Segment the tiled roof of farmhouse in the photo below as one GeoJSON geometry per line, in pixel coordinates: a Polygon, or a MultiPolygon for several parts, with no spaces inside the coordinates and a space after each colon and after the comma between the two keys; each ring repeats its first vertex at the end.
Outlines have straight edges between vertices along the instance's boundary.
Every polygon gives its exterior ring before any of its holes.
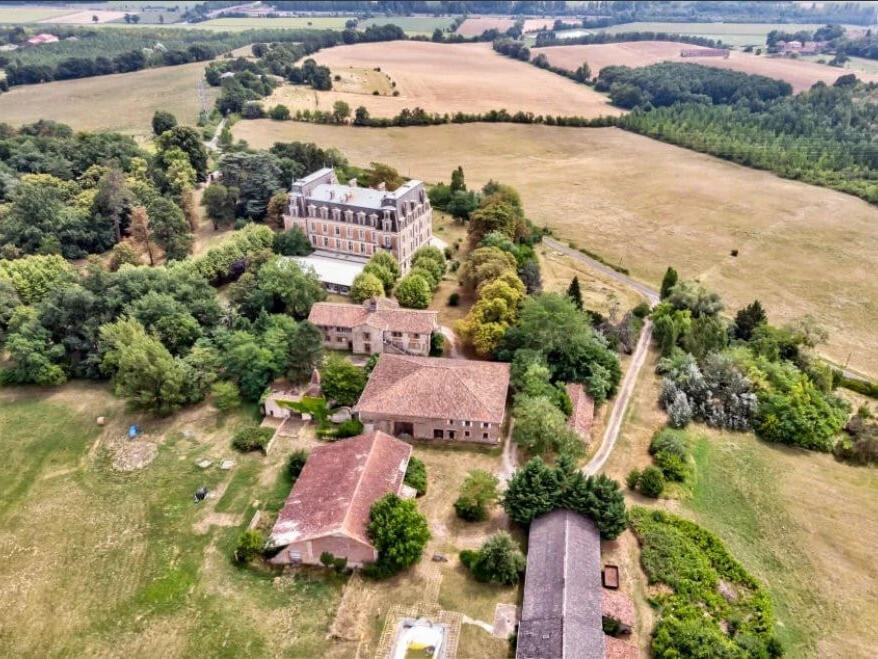
{"type": "Polygon", "coordinates": [[[566,386],[566,391],[572,403],[572,411],[567,424],[569,428],[573,430],[587,443],[590,438],[590,433],[593,421],[594,409],[594,401],[586,392],[582,384],[578,383],[568,383],[566,386]]]}
{"type": "Polygon", "coordinates": [[[438,324],[438,312],[434,311],[405,309],[399,308],[395,301],[385,298],[377,298],[375,311],[370,311],[368,301],[362,305],[321,302],[313,304],[308,320],[314,325],[351,328],[366,324],[384,331],[397,331],[413,333],[430,333],[436,329],[438,324]]]}
{"type": "Polygon", "coordinates": [[[637,646],[632,642],[627,641],[623,639],[610,636],[605,636],[605,659],[636,659],[639,655],[637,646]]]}
{"type": "Polygon", "coordinates": [[[604,659],[605,641],[602,625],[602,600],[600,536],[593,522],[580,514],[564,509],[557,509],[535,519],[530,525],[521,623],[519,627],[516,658],[521,659],[604,659]]]}
{"type": "Polygon", "coordinates": [[[408,356],[383,353],[379,359],[355,408],[358,412],[401,416],[446,419],[459,419],[482,422],[501,423],[504,417],[509,378],[509,364],[494,362],[408,356]]]}
{"type": "Polygon", "coordinates": [[[398,493],[412,452],[412,446],[378,430],[313,449],[282,510],[271,532],[270,543],[278,547],[334,533],[340,533],[369,544],[366,530],[372,504],[389,492],[398,493]]]}

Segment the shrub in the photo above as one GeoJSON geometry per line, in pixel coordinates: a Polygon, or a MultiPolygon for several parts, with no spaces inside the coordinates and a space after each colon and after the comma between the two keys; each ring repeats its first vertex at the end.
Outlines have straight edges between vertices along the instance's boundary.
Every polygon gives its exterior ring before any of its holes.
{"type": "Polygon", "coordinates": [[[232,445],[236,450],[243,452],[248,452],[258,450],[264,451],[267,444],[275,432],[270,428],[262,428],[258,426],[250,426],[238,430],[234,435],[232,445]]]}
{"type": "Polygon", "coordinates": [[[363,430],[363,426],[362,422],[354,418],[352,418],[339,424],[334,430],[332,437],[341,438],[353,437],[361,434],[363,430]]]}
{"type": "Polygon", "coordinates": [[[322,391],[327,399],[336,401],[339,405],[354,405],[365,387],[367,379],[364,369],[353,364],[345,358],[335,354],[330,354],[320,370],[322,391]]]}
{"type": "Polygon", "coordinates": [[[646,302],[641,302],[632,309],[632,313],[635,317],[642,318],[646,318],[650,314],[651,310],[650,305],[646,302]]]}
{"type": "Polygon", "coordinates": [[[498,480],[493,474],[484,470],[471,470],[461,487],[459,498],[454,503],[455,512],[461,519],[472,522],[485,520],[487,516],[487,505],[495,502],[499,499],[498,490],[498,480]]]}
{"type": "Polygon", "coordinates": [[[307,461],[308,453],[303,449],[297,449],[289,457],[287,465],[287,470],[291,480],[291,484],[294,484],[298,478],[307,461]]]}
{"type": "Polygon", "coordinates": [[[641,493],[646,496],[654,498],[658,498],[664,490],[665,480],[663,473],[659,467],[652,465],[643,470],[638,481],[638,486],[641,493]]]}
{"type": "Polygon", "coordinates": [[[269,113],[269,117],[274,120],[288,120],[290,117],[290,112],[288,107],[283,105],[276,105],[270,109],[269,113]]]}
{"type": "Polygon", "coordinates": [[[446,338],[442,333],[437,331],[431,334],[430,356],[435,357],[441,357],[444,353],[446,338]]]}
{"type": "Polygon", "coordinates": [[[635,468],[630,470],[626,478],[626,486],[631,490],[636,490],[638,486],[641,474],[640,470],[635,468]]]}
{"type": "Polygon", "coordinates": [[[510,535],[505,532],[498,532],[486,540],[480,549],[476,552],[461,552],[461,561],[471,572],[478,581],[506,585],[513,585],[517,583],[526,566],[526,558],[510,535]]]}
{"type": "Polygon", "coordinates": [[[401,306],[416,309],[425,309],[429,306],[431,299],[431,287],[428,281],[422,276],[418,274],[409,274],[399,282],[396,288],[395,295],[401,306]]]}
{"type": "Polygon", "coordinates": [[[420,459],[411,456],[404,478],[404,483],[416,490],[418,496],[423,496],[427,491],[427,474],[425,465],[420,459]]]}
{"type": "Polygon", "coordinates": [[[649,451],[654,457],[655,463],[661,470],[666,480],[684,482],[692,471],[690,465],[691,459],[687,437],[684,432],[676,431],[666,428],[655,433],[650,444],[649,451]]]}
{"type": "Polygon", "coordinates": [[[370,298],[383,296],[384,292],[384,287],[382,281],[376,276],[369,272],[362,272],[354,278],[351,288],[350,293],[351,302],[361,303],[370,298]]]}
{"type": "Polygon", "coordinates": [[[449,295],[447,302],[447,306],[455,307],[459,305],[460,300],[460,296],[458,292],[454,292],[449,295]]]}
{"type": "Polygon", "coordinates": [[[211,393],[213,397],[213,403],[216,408],[222,412],[227,412],[240,406],[241,402],[239,390],[236,384],[230,381],[221,381],[213,384],[211,388],[211,393]]]}
{"type": "Polygon", "coordinates": [[[254,529],[250,529],[242,532],[239,536],[234,553],[234,557],[237,562],[244,564],[249,563],[263,552],[265,544],[265,539],[263,535],[260,531],[254,529]]]}

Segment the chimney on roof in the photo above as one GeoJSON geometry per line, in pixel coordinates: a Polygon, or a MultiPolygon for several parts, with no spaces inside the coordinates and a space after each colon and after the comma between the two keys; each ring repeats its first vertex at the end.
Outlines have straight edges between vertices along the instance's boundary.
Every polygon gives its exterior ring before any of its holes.
{"type": "Polygon", "coordinates": [[[349,186],[352,187],[356,188],[357,186],[357,179],[355,178],[351,178],[349,181],[349,186]]]}
{"type": "Polygon", "coordinates": [[[384,181],[381,181],[376,187],[376,189],[383,192],[386,191],[386,185],[384,181]]]}

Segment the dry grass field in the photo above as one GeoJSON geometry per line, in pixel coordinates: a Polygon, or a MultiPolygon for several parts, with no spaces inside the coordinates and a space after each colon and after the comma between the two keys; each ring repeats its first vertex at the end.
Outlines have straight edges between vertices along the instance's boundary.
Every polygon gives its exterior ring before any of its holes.
{"type": "MultiPolygon", "coordinates": [[[[761,442],[752,434],[721,432],[696,425],[691,427],[695,437],[696,480],[691,497],[683,500],[653,500],[628,492],[629,501],[641,505],[660,505],[694,520],[720,536],[740,562],[769,588],[779,623],[778,634],[785,644],[786,656],[867,657],[878,644],[878,627],[860,624],[878,615],[878,558],[873,550],[878,540],[878,471],[839,463],[830,456],[761,442]]],[[[652,375],[657,357],[653,352],[645,367],[627,414],[620,439],[604,471],[621,481],[632,467],[642,468],[651,463],[647,450],[650,437],[667,419],[656,405],[661,382],[652,375]]],[[[649,615],[649,608],[641,598],[635,597],[641,616],[649,615]]]]}
{"type": "MultiPolygon", "coordinates": [[[[725,23],[721,22],[709,23],[645,22],[633,22],[614,25],[603,30],[612,34],[639,31],[650,31],[694,35],[714,39],[720,39],[725,43],[736,46],[752,45],[756,47],[764,47],[767,33],[779,26],[771,23],[725,23]]],[[[790,23],[783,25],[783,29],[791,31],[807,30],[812,31],[822,26],[818,24],[802,24],[790,23]]],[[[862,29],[855,26],[845,26],[850,29],[862,29]]]]}
{"type": "MultiPolygon", "coordinates": [[[[830,85],[841,75],[845,74],[844,70],[804,59],[760,56],[733,50],[728,58],[710,57],[684,58],[680,56],[681,49],[693,49],[692,45],[676,42],[643,41],[606,44],[557,46],[533,49],[534,54],[544,53],[553,65],[573,71],[584,61],[588,62],[595,76],[603,67],[611,65],[624,65],[632,67],[640,67],[664,61],[683,62],[734,70],[750,74],[757,74],[787,81],[792,85],[795,92],[806,90],[819,80],[830,85]]],[[[865,81],[878,81],[878,74],[858,72],[858,76],[865,81]]]]}
{"type": "Polygon", "coordinates": [[[831,339],[822,351],[833,360],[874,376],[878,374],[878,351],[875,347],[874,319],[878,316],[878,210],[863,201],[834,191],[784,179],[616,129],[581,129],[503,124],[448,125],[428,128],[364,129],[261,120],[237,122],[233,133],[256,147],[267,147],[277,141],[305,140],[340,149],[357,165],[377,160],[395,165],[401,173],[433,182],[449,179],[451,168],[461,164],[472,187],[494,178],[519,188],[528,214],[537,224],[551,227],[560,238],[572,241],[630,269],[634,277],[657,286],[666,267],[673,264],[685,278],[696,277],[720,292],[733,310],[758,297],[778,324],[810,312],[829,330],[831,339]]]}
{"type": "Polygon", "coordinates": [[[119,11],[97,10],[84,11],[69,13],[59,16],[45,19],[41,22],[60,24],[66,24],[87,25],[97,23],[106,23],[118,20],[124,18],[125,12],[119,11]],[[94,21],[94,17],[97,17],[98,21],[94,21]]]}
{"type": "MultiPolygon", "coordinates": [[[[157,109],[171,111],[181,123],[194,125],[200,109],[196,92],[196,80],[204,74],[205,62],[177,66],[143,70],[142,71],[15,87],[0,96],[0,119],[14,125],[32,122],[39,118],[50,119],[66,123],[79,130],[97,130],[117,131],[139,137],[151,136],[151,117],[157,109]]],[[[206,86],[206,94],[211,108],[218,93],[218,88],[206,86]]]]}
{"type": "Polygon", "coordinates": [[[279,103],[289,105],[291,109],[313,109],[330,110],[336,100],[345,100],[353,109],[364,104],[374,117],[394,116],[404,108],[420,107],[428,111],[441,113],[468,112],[472,113],[503,109],[513,112],[521,110],[540,114],[594,116],[616,115],[621,112],[609,104],[606,97],[562,77],[495,53],[487,43],[450,45],[425,42],[396,41],[377,44],[359,44],[322,50],[312,56],[317,62],[330,67],[334,74],[351,68],[372,70],[377,67],[395,83],[399,95],[373,96],[372,90],[319,92],[301,87],[283,86],[263,102],[267,108],[279,103]]]}
{"type": "Polygon", "coordinates": [[[18,5],[14,6],[9,5],[5,6],[0,6],[0,23],[8,24],[9,23],[27,23],[45,21],[52,18],[65,15],[69,13],[69,9],[61,7],[57,9],[42,5],[18,5]]]}
{"type": "MultiPolygon", "coordinates": [[[[467,37],[481,35],[485,30],[496,29],[502,32],[514,26],[515,20],[509,17],[494,16],[469,17],[457,28],[456,33],[467,37]]],[[[553,16],[545,18],[529,18],[524,20],[523,32],[528,33],[551,28],[556,20],[553,16]]],[[[566,17],[567,22],[574,22],[572,18],[566,17]]]]}

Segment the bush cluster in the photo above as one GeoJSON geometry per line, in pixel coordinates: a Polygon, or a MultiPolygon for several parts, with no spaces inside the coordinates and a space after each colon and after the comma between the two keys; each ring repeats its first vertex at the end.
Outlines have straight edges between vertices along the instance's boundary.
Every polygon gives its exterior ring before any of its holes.
{"type": "Polygon", "coordinates": [[[233,436],[232,445],[236,450],[243,452],[247,452],[259,450],[263,451],[274,434],[274,430],[270,428],[264,428],[257,426],[250,426],[237,430],[233,436]]]}

